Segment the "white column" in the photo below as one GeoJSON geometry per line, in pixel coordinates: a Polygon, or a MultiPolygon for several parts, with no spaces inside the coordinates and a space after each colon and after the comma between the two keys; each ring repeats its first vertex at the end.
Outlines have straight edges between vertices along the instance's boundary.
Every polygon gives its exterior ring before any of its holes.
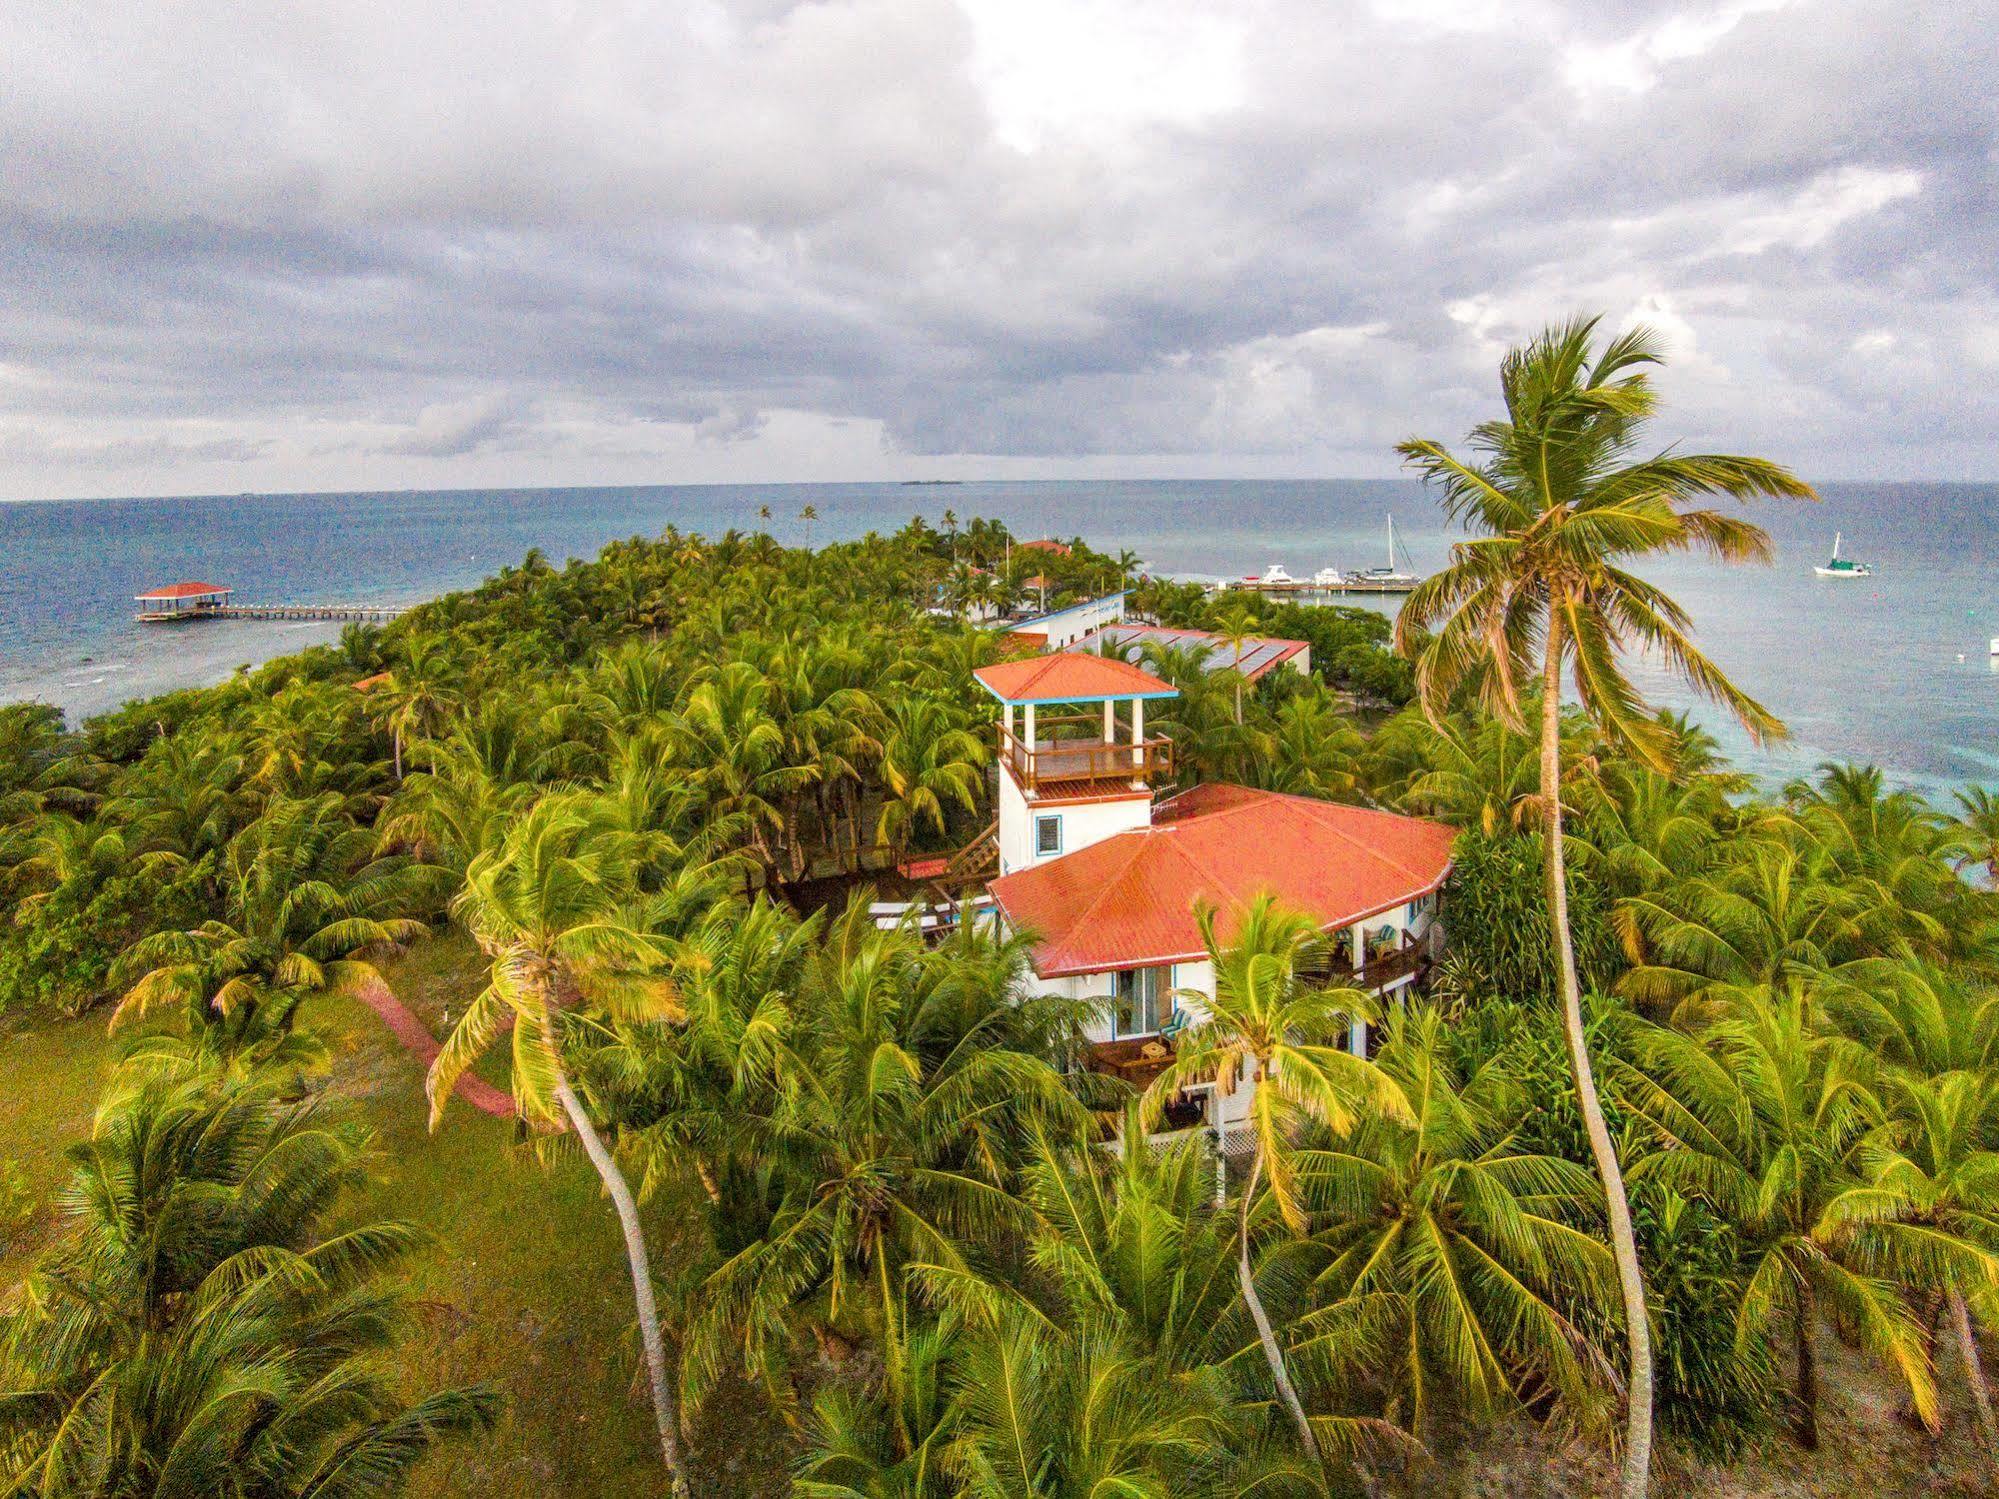
{"type": "Polygon", "coordinates": [[[1103,705],[1103,736],[1105,744],[1115,744],[1115,707],[1114,700],[1107,699],[1103,705]]]}
{"type": "MultiPolygon", "coordinates": [[[[1354,971],[1358,976],[1366,967],[1366,929],[1364,921],[1356,923],[1350,928],[1354,957],[1354,971]]],[[[1367,1027],[1365,1021],[1355,1018],[1351,1024],[1347,1047],[1355,1056],[1364,1056],[1366,1052],[1367,1027]]]]}
{"type": "Polygon", "coordinates": [[[1030,702],[1024,705],[1024,734],[1027,759],[1022,772],[1031,780],[1033,776],[1033,760],[1036,729],[1035,724],[1036,712],[1034,703],[1030,702]]]}
{"type": "Polygon", "coordinates": [[[1132,762],[1135,768],[1142,768],[1144,763],[1144,751],[1142,747],[1144,736],[1144,699],[1135,697],[1132,702],[1132,743],[1133,749],[1132,762]]]}

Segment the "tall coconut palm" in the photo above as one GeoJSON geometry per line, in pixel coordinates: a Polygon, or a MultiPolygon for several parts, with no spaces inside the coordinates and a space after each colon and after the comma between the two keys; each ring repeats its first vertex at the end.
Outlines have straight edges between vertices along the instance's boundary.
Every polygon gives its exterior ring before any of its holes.
{"type": "Polygon", "coordinates": [[[1239,727],[1243,721],[1244,689],[1249,679],[1241,664],[1260,625],[1254,614],[1245,606],[1238,604],[1221,614],[1216,621],[1217,633],[1222,643],[1228,649],[1233,691],[1233,720],[1239,727]]]}
{"type": "Polygon", "coordinates": [[[662,1454],[677,1495],[687,1494],[678,1420],[641,1218],[628,1182],[572,1082],[564,1045],[578,1019],[650,1024],[680,1016],[678,995],[664,974],[671,957],[637,895],[637,872],[628,834],[607,828],[587,792],[549,792],[519,816],[496,845],[474,856],[454,908],[490,963],[488,986],[471,1002],[434,1062],[426,1083],[435,1130],[459,1077],[512,1022],[513,1093],[522,1117],[545,1128],[568,1122],[612,1200],[623,1233],[662,1454]]]}
{"type": "Polygon", "coordinates": [[[1252,1237],[1261,1187],[1267,1187],[1284,1229],[1301,1236],[1307,1227],[1307,1212],[1296,1178],[1292,1149],[1299,1129],[1310,1122],[1344,1135],[1367,1108],[1407,1120],[1411,1107],[1393,1080],[1341,1046],[1356,1016],[1372,1013],[1371,1000],[1359,991],[1316,987],[1301,972],[1325,952],[1323,939],[1309,918],[1261,896],[1241,913],[1226,941],[1221,937],[1214,908],[1198,912],[1199,928],[1215,974],[1213,995],[1188,991],[1177,995],[1195,1017],[1177,1039],[1173,1061],[1146,1090],[1143,1117],[1154,1125],[1170,1100],[1192,1084],[1207,1083],[1226,1096],[1245,1083],[1255,1088],[1250,1103],[1251,1167],[1238,1202],[1237,1277],[1270,1373],[1304,1450],[1316,1463],[1321,1457],[1318,1440],[1289,1374],[1258,1290],[1252,1265],[1252,1237]]]}
{"type": "Polygon", "coordinates": [[[1610,740],[1667,770],[1668,731],[1647,712],[1619,657],[1634,645],[1651,650],[1696,690],[1720,703],[1757,736],[1782,733],[1779,720],[1738,688],[1691,642],[1688,614],[1664,592],[1626,569],[1629,562],[1676,551],[1700,551],[1730,561],[1768,558],[1769,539],[1758,527],[1694,502],[1711,495],[1813,497],[1810,488],[1782,467],[1756,458],[1674,453],[1636,456],[1646,423],[1659,406],[1646,369],[1662,359],[1653,333],[1635,327],[1594,350],[1597,318],[1579,318],[1551,328],[1504,359],[1500,379],[1507,415],[1472,430],[1473,461],[1456,458],[1439,442],[1417,438],[1398,447],[1407,464],[1439,489],[1448,516],[1478,534],[1454,546],[1451,565],[1418,586],[1397,617],[1396,646],[1415,660],[1418,699],[1433,718],[1467,690],[1504,721],[1520,727],[1531,683],[1540,682],[1541,798],[1549,897],[1571,1065],[1598,1174],[1604,1183],[1629,1347],[1623,1492],[1634,1499],[1648,1490],[1653,1377],[1643,1279],[1619,1163],[1603,1118],[1585,1036],[1567,905],[1561,786],[1561,691],[1567,671],[1582,707],[1610,740]]]}

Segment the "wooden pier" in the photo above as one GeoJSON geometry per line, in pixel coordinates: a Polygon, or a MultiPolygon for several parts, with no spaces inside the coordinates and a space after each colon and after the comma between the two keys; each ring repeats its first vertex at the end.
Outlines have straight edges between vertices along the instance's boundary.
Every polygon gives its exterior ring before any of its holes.
{"type": "Polygon", "coordinates": [[[1414,591],[1421,580],[1405,582],[1378,582],[1363,580],[1350,580],[1337,584],[1321,584],[1309,581],[1267,582],[1261,579],[1245,579],[1228,581],[1221,587],[1226,590],[1276,595],[1406,595],[1414,591]]]}
{"type": "Polygon", "coordinates": [[[375,622],[392,620],[404,612],[408,606],[365,604],[306,604],[275,603],[265,604],[226,605],[211,611],[215,617],[254,620],[307,620],[375,622]]]}
{"type": "Polygon", "coordinates": [[[348,622],[384,622],[398,617],[408,606],[361,603],[231,603],[232,588],[206,583],[180,583],[135,597],[139,610],[134,617],[140,623],[172,623],[200,619],[274,620],[348,622]]]}

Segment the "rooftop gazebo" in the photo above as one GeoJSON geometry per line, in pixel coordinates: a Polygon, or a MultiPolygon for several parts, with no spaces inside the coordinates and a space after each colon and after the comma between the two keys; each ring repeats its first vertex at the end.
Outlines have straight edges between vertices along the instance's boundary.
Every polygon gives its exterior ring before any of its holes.
{"type": "Polygon", "coordinates": [[[1145,703],[1177,697],[1177,688],[1125,661],[1081,652],[1064,652],[980,668],[974,676],[1003,706],[999,730],[1000,792],[998,833],[1002,874],[1148,820],[1152,789],[1172,776],[1172,746],[1169,738],[1145,735],[1145,703]],[[1045,707],[1086,711],[1041,712],[1045,707]]]}

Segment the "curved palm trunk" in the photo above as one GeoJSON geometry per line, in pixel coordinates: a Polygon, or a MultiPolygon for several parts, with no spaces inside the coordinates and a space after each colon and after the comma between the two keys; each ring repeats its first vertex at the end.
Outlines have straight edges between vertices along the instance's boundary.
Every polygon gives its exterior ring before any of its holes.
{"type": "Polygon", "coordinates": [[[1323,1467],[1323,1458],[1305,1411],[1290,1378],[1272,1328],[1255,1287],[1249,1252],[1249,1214],[1261,1173],[1262,1159],[1259,1151],[1253,1158],[1251,1173],[1241,1200],[1240,1213],[1238,1270],[1241,1290],[1251,1315],[1277,1390],[1296,1427],[1301,1445],[1316,1466],[1323,1467]]]}
{"type": "Polygon", "coordinates": [[[670,1475],[674,1499],[685,1499],[689,1492],[680,1450],[677,1403],[671,1387],[662,1334],[649,1269],[649,1259],[635,1200],[621,1171],[563,1072],[557,1071],[556,1094],[572,1126],[613,1201],[623,1232],[663,1459],[670,1475]]]}
{"type": "Polygon", "coordinates": [[[1947,1295],[1955,1331],[1979,1426],[1980,1437],[1989,1461],[1999,1464],[1999,1422],[1996,1422],[1990,1390],[1983,1371],[1974,1328],[1967,1305],[1955,1287],[1947,1295]]]}
{"type": "Polygon", "coordinates": [[[1560,696],[1562,641],[1559,621],[1551,609],[1543,677],[1539,783],[1545,818],[1547,893],[1561,991],[1564,1032],[1578,1098],[1596,1170],[1604,1188],[1613,1255],[1620,1283],[1628,1345],[1627,1418],[1621,1489],[1624,1499],[1644,1499],[1648,1489],[1652,1433],[1653,1376],[1648,1317],[1643,1279],[1621,1167],[1607,1129],[1588,1054],[1568,911],[1560,782],[1560,696]]]}

